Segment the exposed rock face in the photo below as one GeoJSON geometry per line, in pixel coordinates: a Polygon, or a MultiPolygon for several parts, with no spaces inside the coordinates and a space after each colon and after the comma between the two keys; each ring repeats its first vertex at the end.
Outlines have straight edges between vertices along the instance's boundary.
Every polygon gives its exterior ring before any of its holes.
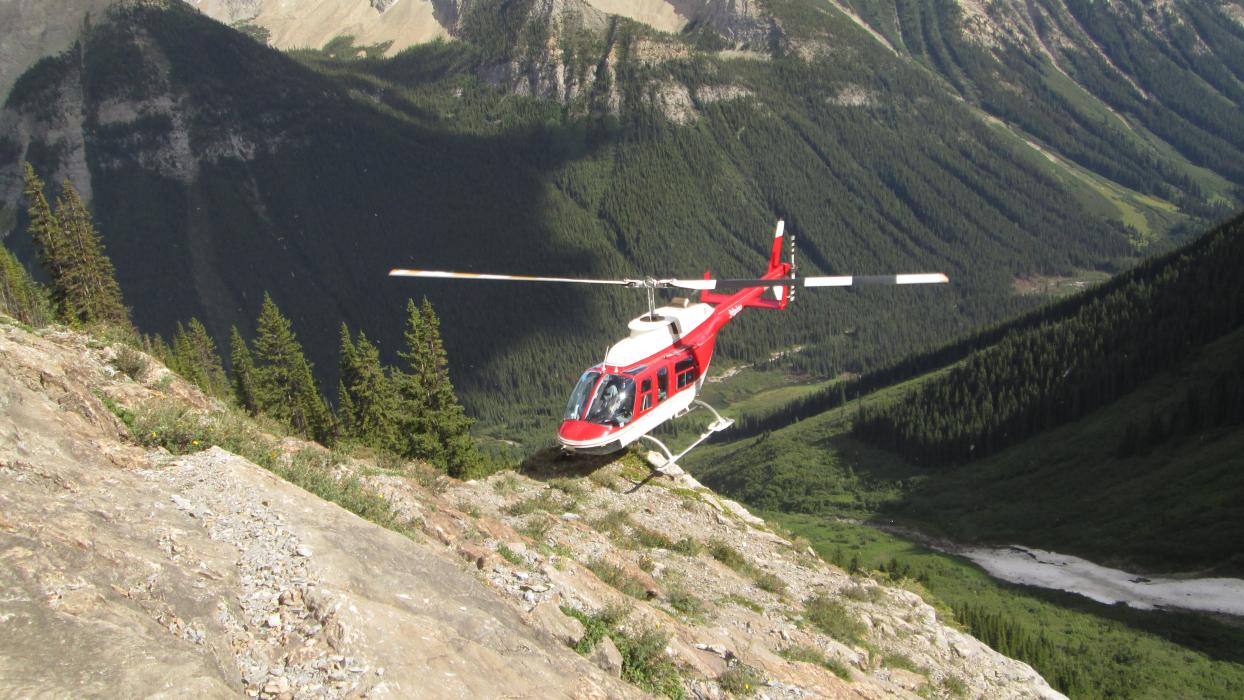
{"type": "MultiPolygon", "coordinates": [[[[687,476],[635,485],[635,467],[615,462],[584,476],[558,475],[565,465],[552,461],[526,477],[506,472],[478,482],[459,483],[417,467],[404,476],[352,458],[330,467],[329,480],[358,476],[367,489],[389,501],[395,518],[427,536],[407,536],[379,527],[292,485],[237,455],[215,448],[179,457],[138,447],[100,397],[135,411],[152,400],[197,412],[220,408],[154,362],[135,382],[110,367],[116,350],[64,330],[33,334],[2,322],[0,333],[0,528],[0,695],[193,695],[197,697],[506,697],[625,698],[643,694],[620,679],[624,652],[606,636],[582,657],[570,648],[584,639],[585,627],[561,611],[621,610],[620,629],[661,632],[689,697],[723,697],[720,676],[742,663],[764,678],[768,698],[905,697],[938,692],[952,675],[976,698],[1060,698],[1029,668],[938,622],[936,613],[915,594],[844,574],[772,532],[738,504],[719,498],[687,476]],[[860,638],[835,639],[805,622],[804,600],[828,596],[861,626],[860,638]],[[786,660],[778,652],[801,646],[851,667],[847,680],[818,665],[786,660]],[[889,654],[905,655],[919,670],[887,669],[875,660],[889,654]],[[729,547],[738,559],[729,567],[708,551],[729,547]]],[[[286,438],[276,450],[328,454],[318,447],[286,438]]]]}
{"type": "Polygon", "coordinates": [[[7,0],[0,4],[0,104],[8,94],[15,80],[40,58],[57,54],[69,48],[77,38],[84,22],[89,17],[99,17],[114,0],[7,0]]]}
{"type": "Polygon", "coordinates": [[[92,392],[100,392],[128,402],[156,397],[162,392],[183,393],[203,407],[209,403],[178,380],[160,382],[154,371],[144,386],[118,376],[106,365],[111,349],[89,347],[81,336],[63,334],[41,339],[5,324],[0,327],[0,587],[0,695],[234,697],[246,691],[268,697],[341,697],[349,693],[380,697],[628,697],[642,694],[609,676],[556,640],[525,624],[518,613],[430,543],[420,543],[372,524],[283,481],[239,457],[216,448],[179,459],[120,443],[124,429],[92,392]]]}

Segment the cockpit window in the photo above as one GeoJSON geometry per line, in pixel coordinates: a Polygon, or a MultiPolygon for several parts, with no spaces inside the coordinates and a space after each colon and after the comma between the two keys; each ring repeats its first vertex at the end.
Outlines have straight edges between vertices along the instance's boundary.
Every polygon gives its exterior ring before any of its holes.
{"type": "Polygon", "coordinates": [[[605,375],[600,381],[585,420],[602,425],[620,427],[626,425],[632,419],[634,406],[634,379],[624,375],[605,375]]]}
{"type": "Polygon", "coordinates": [[[585,414],[592,391],[601,373],[593,370],[588,370],[582,376],[573,390],[564,414],[564,420],[582,420],[585,414]]]}

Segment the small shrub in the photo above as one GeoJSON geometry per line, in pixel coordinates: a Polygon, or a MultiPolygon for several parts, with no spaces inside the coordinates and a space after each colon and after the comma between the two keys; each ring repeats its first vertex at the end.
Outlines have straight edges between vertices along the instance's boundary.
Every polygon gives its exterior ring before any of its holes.
{"type": "Polygon", "coordinates": [[[548,518],[541,514],[536,514],[525,523],[520,530],[521,533],[538,542],[542,542],[545,539],[552,528],[553,522],[548,518]]]}
{"type": "Polygon", "coordinates": [[[149,364],[145,356],[138,351],[126,345],[118,345],[116,354],[109,364],[116,370],[137,381],[147,371],[149,364]]]}
{"type": "Polygon", "coordinates": [[[619,537],[625,534],[626,529],[629,524],[629,515],[624,509],[616,509],[588,523],[591,527],[599,532],[610,536],[619,537]]]}
{"type": "Polygon", "coordinates": [[[670,539],[660,532],[638,525],[632,524],[633,541],[641,547],[649,549],[662,549],[669,550],[673,548],[674,544],[670,539]]]}
{"type": "Polygon", "coordinates": [[[701,553],[704,549],[700,542],[689,537],[684,537],[670,545],[669,550],[685,555],[694,557],[701,553]]]}
{"type": "Polygon", "coordinates": [[[377,466],[384,471],[394,473],[407,473],[407,461],[399,454],[393,451],[385,449],[381,449],[376,452],[375,459],[377,466]]]}
{"type": "Polygon", "coordinates": [[[853,676],[851,669],[847,664],[836,658],[827,657],[822,665],[843,680],[851,681],[853,676]]]}
{"type": "Polygon", "coordinates": [[[629,613],[629,608],[612,606],[590,615],[580,610],[567,606],[560,606],[563,613],[580,621],[585,627],[585,633],[574,649],[582,655],[587,655],[603,637],[608,636],[613,640],[623,658],[622,678],[646,691],[681,700],[684,696],[680,677],[676,668],[664,651],[668,642],[668,636],[651,629],[642,631],[637,634],[629,634],[618,626],[629,613]]]}
{"type": "Polygon", "coordinates": [[[927,670],[919,666],[909,657],[904,654],[897,653],[885,655],[882,659],[882,665],[889,668],[905,670],[923,675],[927,674],[927,670]]]}
{"type": "Polygon", "coordinates": [[[706,608],[703,600],[692,594],[680,588],[669,590],[666,597],[669,604],[673,609],[681,613],[690,617],[696,617],[703,614],[706,608]]]}
{"type": "Polygon", "coordinates": [[[612,490],[615,485],[616,478],[603,470],[598,470],[591,473],[588,478],[592,483],[602,488],[612,490]]]}
{"type": "Polygon", "coordinates": [[[961,697],[967,694],[967,685],[962,679],[954,675],[947,675],[942,684],[946,691],[953,696],[961,697]]]}
{"type": "Polygon", "coordinates": [[[448,488],[451,482],[446,475],[431,465],[424,463],[410,463],[405,470],[410,478],[424,488],[437,495],[443,494],[448,488]]]}
{"type": "Polygon", "coordinates": [[[745,664],[739,663],[730,668],[717,679],[718,683],[722,689],[737,696],[751,696],[764,681],[764,677],[755,669],[745,664]]]}
{"type": "Polygon", "coordinates": [[[641,600],[647,598],[647,588],[638,581],[626,574],[625,570],[601,558],[590,560],[586,565],[601,580],[624,594],[641,600]]]}
{"type": "Polygon", "coordinates": [[[879,602],[884,598],[884,594],[882,590],[879,586],[867,586],[856,583],[847,587],[842,591],[842,595],[849,599],[858,601],[875,603],[879,602]]]}
{"type": "Polygon", "coordinates": [[[608,634],[617,625],[629,615],[630,609],[625,606],[607,606],[596,613],[590,615],[578,609],[563,605],[559,607],[563,613],[580,621],[585,627],[584,634],[574,648],[579,654],[584,655],[590,653],[598,641],[608,634]]]}
{"type": "Polygon", "coordinates": [[[646,629],[635,636],[620,634],[612,637],[623,658],[622,677],[645,691],[681,700],[684,696],[680,676],[675,666],[665,651],[669,636],[653,629],[646,629]]]}
{"type": "Polygon", "coordinates": [[[521,482],[518,476],[511,471],[493,481],[492,487],[495,492],[501,495],[510,495],[518,492],[521,482]]]}
{"type": "Polygon", "coordinates": [[[637,563],[638,567],[645,572],[650,574],[656,569],[656,563],[652,558],[645,554],[640,557],[637,563]]]}
{"type": "Polygon", "coordinates": [[[511,549],[503,543],[499,543],[496,550],[499,555],[507,561],[516,566],[524,566],[527,562],[521,555],[511,549]]]}
{"type": "Polygon", "coordinates": [[[778,651],[781,656],[789,660],[817,664],[829,670],[837,676],[845,680],[851,680],[852,676],[850,668],[844,663],[836,658],[828,657],[819,650],[813,647],[804,645],[797,645],[778,651]]]}
{"type": "Polygon", "coordinates": [[[95,391],[95,396],[103,403],[105,407],[125,424],[132,434],[134,433],[135,423],[136,418],[133,412],[118,404],[105,394],[101,392],[95,391]]]}
{"type": "Polygon", "coordinates": [[[135,413],[130,427],[137,441],[145,447],[163,447],[173,454],[181,455],[206,449],[213,443],[209,434],[207,417],[175,406],[158,406],[135,413]]]}
{"type": "Polygon", "coordinates": [[[561,501],[550,490],[546,490],[513,504],[506,509],[507,513],[514,516],[525,515],[537,512],[564,512],[568,510],[573,510],[573,504],[568,504],[561,501]]]}
{"type": "Polygon", "coordinates": [[[864,625],[857,620],[839,603],[823,595],[819,595],[804,602],[804,616],[815,628],[839,641],[847,643],[858,643],[862,639],[864,632],[864,625]]]}
{"type": "Polygon", "coordinates": [[[580,480],[566,477],[561,477],[549,481],[549,486],[562,492],[569,496],[577,498],[586,495],[588,490],[580,480]]]}
{"type": "Polygon", "coordinates": [[[723,599],[723,602],[729,602],[757,613],[765,613],[765,607],[757,602],[743,596],[735,594],[730,594],[723,599]]]}
{"type": "Polygon", "coordinates": [[[467,499],[460,499],[457,505],[457,509],[462,512],[473,518],[478,519],[482,514],[477,504],[472,502],[467,499]]]}
{"type": "Polygon", "coordinates": [[[709,550],[713,558],[724,564],[737,572],[743,573],[750,569],[750,565],[742,554],[721,540],[714,540],[709,543],[709,550]]]}
{"type": "Polygon", "coordinates": [[[755,581],[758,587],[765,591],[778,595],[782,595],[786,593],[787,589],[786,583],[780,578],[772,573],[764,572],[755,577],[755,581]]]}

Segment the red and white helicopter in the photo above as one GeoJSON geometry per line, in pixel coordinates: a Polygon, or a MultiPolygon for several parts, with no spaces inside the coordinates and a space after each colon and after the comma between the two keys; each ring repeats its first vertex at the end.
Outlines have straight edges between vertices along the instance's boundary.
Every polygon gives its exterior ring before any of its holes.
{"type": "Polygon", "coordinates": [[[784,220],[777,224],[767,271],[757,279],[711,279],[706,271],[704,279],[589,279],[397,269],[388,272],[394,277],[574,283],[618,286],[647,289],[649,312],[629,322],[630,335],[612,346],[601,363],[585,370],[572,392],[557,437],[564,452],[608,455],[644,438],[658,446],[662,453],[649,452],[648,459],[657,472],[674,474],[680,459],[713,434],[734,424],[696,396],[703,384],[712,357],[718,332],[745,308],[784,309],[798,287],[843,287],[855,285],[895,285],[948,283],[947,275],[937,273],[858,276],[796,277],[792,235],[789,261],[783,261],[784,220]],[[697,405],[709,410],[715,418],[697,440],[676,455],[649,433],[666,422],[689,413],[697,405]],[[699,291],[699,303],[677,297],[668,305],[655,307],[655,289],[672,288],[699,291]],[[732,293],[718,293],[723,289],[739,289],[732,293]],[[772,298],[763,297],[771,289],[772,298]]]}

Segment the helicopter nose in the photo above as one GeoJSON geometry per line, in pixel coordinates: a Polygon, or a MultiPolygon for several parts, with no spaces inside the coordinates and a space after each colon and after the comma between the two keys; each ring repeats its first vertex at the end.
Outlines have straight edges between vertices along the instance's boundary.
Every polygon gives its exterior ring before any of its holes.
{"type": "Polygon", "coordinates": [[[586,421],[574,420],[567,420],[562,423],[558,433],[559,440],[566,446],[593,446],[604,440],[610,431],[608,427],[586,421]]]}

